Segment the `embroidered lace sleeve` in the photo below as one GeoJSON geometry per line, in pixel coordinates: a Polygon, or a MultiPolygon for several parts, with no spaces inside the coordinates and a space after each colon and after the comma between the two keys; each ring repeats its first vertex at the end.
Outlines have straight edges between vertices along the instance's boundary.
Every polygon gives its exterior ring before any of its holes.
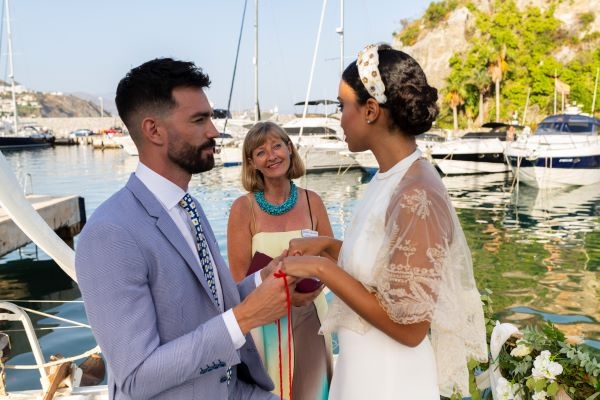
{"type": "Polygon", "coordinates": [[[387,245],[382,247],[378,255],[376,276],[377,297],[392,320],[402,324],[407,324],[432,320],[439,293],[443,264],[448,252],[449,243],[452,239],[452,221],[445,193],[438,185],[428,185],[420,180],[405,176],[392,195],[386,215],[386,237],[384,241],[387,245]]]}

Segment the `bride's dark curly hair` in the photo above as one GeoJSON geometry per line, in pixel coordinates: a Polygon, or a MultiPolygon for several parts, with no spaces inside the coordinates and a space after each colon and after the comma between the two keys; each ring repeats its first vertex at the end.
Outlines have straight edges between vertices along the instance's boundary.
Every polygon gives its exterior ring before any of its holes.
{"type": "MultiPolygon", "coordinates": [[[[427,131],[431,128],[439,112],[437,104],[438,94],[436,89],[428,84],[427,79],[420,65],[409,55],[386,44],[380,44],[378,48],[379,62],[378,68],[385,87],[386,103],[380,105],[389,110],[390,117],[393,125],[407,135],[418,135],[427,131]]],[[[342,75],[342,79],[357,93],[358,103],[363,106],[371,96],[367,91],[360,79],[355,59],[345,70],[342,75]]]]}

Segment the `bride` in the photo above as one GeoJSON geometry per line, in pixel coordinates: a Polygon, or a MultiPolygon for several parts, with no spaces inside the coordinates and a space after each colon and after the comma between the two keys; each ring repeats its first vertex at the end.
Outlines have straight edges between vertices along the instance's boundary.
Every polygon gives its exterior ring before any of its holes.
{"type": "Polygon", "coordinates": [[[468,397],[468,358],[486,361],[487,355],[482,303],[474,281],[470,251],[448,194],[437,171],[422,155],[416,144],[416,136],[430,129],[438,113],[436,89],[428,85],[425,75],[418,63],[408,55],[383,44],[368,46],[359,53],[358,59],[345,69],[339,87],[338,98],[342,112],[341,123],[350,151],[357,152],[371,150],[378,161],[379,171],[368,185],[342,241],[329,237],[303,238],[290,240],[289,256],[283,260],[283,270],[291,276],[319,278],[335,295],[320,331],[326,333],[337,331],[340,349],[330,389],[330,399],[436,399],[458,393],[468,397]]]}

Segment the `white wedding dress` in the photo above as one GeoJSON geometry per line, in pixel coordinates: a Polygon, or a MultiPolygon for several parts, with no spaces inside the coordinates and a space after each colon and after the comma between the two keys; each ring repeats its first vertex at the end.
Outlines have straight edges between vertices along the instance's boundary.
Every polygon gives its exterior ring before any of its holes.
{"type": "Polygon", "coordinates": [[[388,171],[375,175],[356,208],[351,225],[346,230],[339,260],[341,266],[377,296],[380,303],[393,320],[399,323],[413,323],[426,320],[431,321],[431,334],[415,347],[405,346],[370,325],[335,296],[321,330],[325,332],[337,331],[339,351],[329,395],[330,400],[400,399],[439,400],[440,394],[449,395],[447,387],[464,387],[468,373],[466,369],[466,357],[475,355],[486,360],[485,333],[481,303],[474,282],[468,249],[449,198],[439,176],[427,160],[421,158],[421,152],[417,150],[388,171]],[[450,366],[440,366],[440,356],[435,348],[447,351],[449,356],[442,356],[444,365],[450,358],[450,366]],[[464,301],[476,304],[465,307],[464,301]],[[471,317],[472,323],[464,320],[471,317]],[[465,335],[467,329],[474,330],[465,335]]]}

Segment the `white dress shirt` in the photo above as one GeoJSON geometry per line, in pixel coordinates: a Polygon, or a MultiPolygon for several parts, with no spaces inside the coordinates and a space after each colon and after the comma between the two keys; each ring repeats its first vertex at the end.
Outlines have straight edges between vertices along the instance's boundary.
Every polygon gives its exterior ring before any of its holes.
{"type": "MultiPolygon", "coordinates": [[[[196,258],[198,262],[198,268],[200,268],[200,261],[196,245],[195,232],[188,214],[178,203],[186,193],[181,188],[162,176],[158,174],[139,161],[135,174],[140,180],[158,200],[169,214],[182,234],[196,258]]],[[[211,253],[211,260],[213,264],[215,283],[220,306],[223,313],[222,315],[232,340],[237,349],[241,348],[245,342],[245,338],[233,313],[232,309],[224,311],[223,306],[223,295],[218,272],[211,253]]]]}

